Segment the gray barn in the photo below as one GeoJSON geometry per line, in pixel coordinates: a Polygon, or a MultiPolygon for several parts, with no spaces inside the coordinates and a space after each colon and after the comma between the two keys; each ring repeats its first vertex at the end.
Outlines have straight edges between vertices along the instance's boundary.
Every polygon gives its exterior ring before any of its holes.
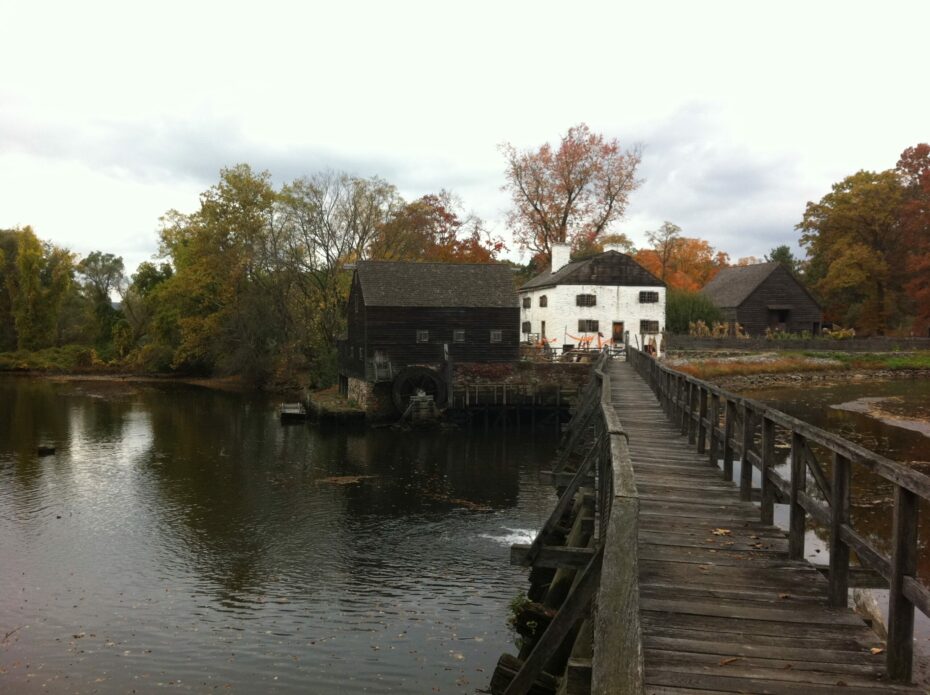
{"type": "Polygon", "coordinates": [[[769,328],[779,331],[790,332],[809,331],[816,335],[820,332],[823,320],[822,308],[805,287],[783,266],[776,262],[726,268],[701,290],[723,312],[724,320],[731,324],[738,322],[749,335],[761,335],[769,328]]]}

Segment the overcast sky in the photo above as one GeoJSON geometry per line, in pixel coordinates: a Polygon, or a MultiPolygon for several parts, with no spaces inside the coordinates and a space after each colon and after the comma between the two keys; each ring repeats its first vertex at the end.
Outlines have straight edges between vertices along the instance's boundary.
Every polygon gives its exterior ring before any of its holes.
{"type": "Polygon", "coordinates": [[[170,208],[193,212],[200,193],[218,180],[219,168],[241,162],[270,171],[278,183],[329,168],[388,179],[409,199],[446,187],[502,235],[508,199],[501,191],[505,165],[497,145],[507,141],[524,150],[552,140],[580,121],[626,145],[643,144],[642,187],[632,195],[626,218],[615,228],[642,244],[645,232],[669,220],[735,258],[763,254],[782,242],[797,247],[796,225],[807,201],[820,199],[833,183],[860,169],[890,169],[904,148],[930,139],[930,96],[926,74],[930,2],[561,2],[293,2],[60,2],[0,0],[0,228],[31,224],[39,236],[84,254],[96,249],[123,255],[130,270],[157,251],[158,217],[170,208]]]}

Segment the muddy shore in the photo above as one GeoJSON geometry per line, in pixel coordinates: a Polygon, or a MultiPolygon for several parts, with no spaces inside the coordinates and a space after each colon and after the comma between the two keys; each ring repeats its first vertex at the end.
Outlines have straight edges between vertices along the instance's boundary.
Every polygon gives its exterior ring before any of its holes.
{"type": "Polygon", "coordinates": [[[727,390],[738,392],[759,389],[789,387],[802,385],[806,387],[827,387],[852,383],[881,382],[899,380],[930,380],[930,369],[902,369],[898,370],[879,369],[875,370],[858,370],[842,371],[767,373],[718,377],[707,380],[727,390]]]}

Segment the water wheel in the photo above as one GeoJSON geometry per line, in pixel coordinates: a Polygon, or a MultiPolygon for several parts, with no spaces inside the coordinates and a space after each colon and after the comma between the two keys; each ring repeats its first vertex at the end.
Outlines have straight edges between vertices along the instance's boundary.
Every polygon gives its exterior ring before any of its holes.
{"type": "Polygon", "coordinates": [[[415,367],[406,368],[399,372],[393,381],[392,390],[393,401],[398,411],[402,413],[406,411],[411,396],[420,395],[432,395],[437,406],[441,408],[445,405],[446,397],[446,385],[442,376],[435,370],[425,367],[415,367]]]}

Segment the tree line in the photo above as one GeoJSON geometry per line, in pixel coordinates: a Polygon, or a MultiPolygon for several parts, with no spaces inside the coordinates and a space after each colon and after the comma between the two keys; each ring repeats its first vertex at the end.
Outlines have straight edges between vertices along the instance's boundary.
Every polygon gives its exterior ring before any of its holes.
{"type": "Polygon", "coordinates": [[[98,250],[79,260],[74,253],[39,239],[31,228],[0,231],[0,351],[31,350],[78,344],[92,349],[92,360],[135,371],[240,374],[256,385],[306,372],[317,385],[335,379],[335,343],[343,328],[343,311],[350,280],[344,266],[361,259],[473,262],[494,262],[505,247],[476,216],[463,213],[460,202],[446,190],[406,202],[394,186],[377,177],[365,179],[328,171],[273,187],[269,172],[257,172],[244,164],[222,170],[218,182],[201,195],[199,208],[190,214],[171,210],[160,219],[158,262],[145,262],[128,278],[121,258],[98,250]]]}
{"type": "MultiPolygon", "coordinates": [[[[270,175],[242,164],[221,170],[218,182],[201,194],[198,209],[187,214],[172,209],[160,219],[158,256],[127,277],[122,258],[97,250],[84,257],[40,239],[30,227],[0,231],[0,352],[35,351],[69,345],[82,346],[81,360],[137,371],[241,374],[257,385],[303,372],[316,384],[331,383],[336,371],[335,343],[344,329],[343,311],[351,279],[345,266],[364,259],[499,263],[506,246],[448,190],[406,201],[393,185],[377,177],[362,178],[328,170],[274,187],[270,175]]],[[[798,228],[807,259],[796,259],[787,245],[775,247],[764,259],[784,263],[825,305],[826,319],[872,333],[925,330],[930,323],[930,146],[923,144],[905,150],[894,169],[878,173],[861,171],[841,181],[818,203],[809,202],[798,228]]],[[[501,149],[506,161],[504,189],[512,196],[508,224],[518,245],[532,254],[527,266],[514,266],[517,285],[548,267],[552,243],[570,243],[576,260],[602,251],[606,243],[617,244],[670,287],[667,328],[682,332],[693,319],[711,323],[719,315],[698,291],[723,268],[732,264],[729,255],[668,221],[646,234],[648,245],[639,249],[615,228],[640,180],[635,176],[641,155],[580,125],[568,130],[558,143],[523,152],[506,143],[501,149]]],[[[751,257],[736,260],[736,265],[759,262],[751,257]]]]}

